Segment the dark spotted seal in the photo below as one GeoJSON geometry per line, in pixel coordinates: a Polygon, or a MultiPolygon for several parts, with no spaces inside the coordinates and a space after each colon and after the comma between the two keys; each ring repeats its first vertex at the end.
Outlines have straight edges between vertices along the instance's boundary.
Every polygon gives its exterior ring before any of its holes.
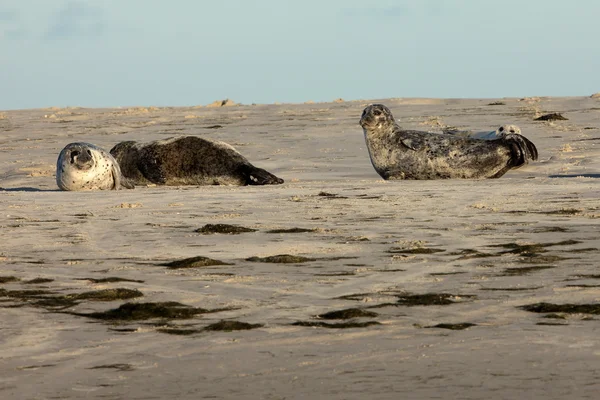
{"type": "Polygon", "coordinates": [[[123,187],[131,189],[135,186],[122,177],[121,171],[117,162],[111,154],[93,144],[77,142],[68,144],[60,153],[57,161],[56,180],[58,187],[63,190],[70,191],[95,190],[117,190],[123,187]]]}
{"type": "Polygon", "coordinates": [[[538,153],[534,144],[522,135],[509,133],[495,140],[484,140],[448,134],[440,134],[402,129],[395,121],[390,110],[382,104],[374,104],[365,107],[360,121],[372,163],[376,171],[385,179],[439,179],[462,178],[466,179],[487,178],[499,178],[509,170],[519,167],[538,157],[538,153]]]}
{"type": "Polygon", "coordinates": [[[118,143],[109,151],[119,163],[124,176],[136,184],[179,185],[257,185],[280,184],[284,181],[263,169],[253,166],[249,161],[230,145],[224,142],[214,141],[193,136],[184,136],[143,143],[129,141],[118,143]]]}

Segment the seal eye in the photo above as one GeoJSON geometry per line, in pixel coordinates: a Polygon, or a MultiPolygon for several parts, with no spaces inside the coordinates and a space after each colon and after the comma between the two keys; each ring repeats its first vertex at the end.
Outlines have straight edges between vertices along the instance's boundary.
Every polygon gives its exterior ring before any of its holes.
{"type": "Polygon", "coordinates": [[[499,130],[499,132],[503,132],[504,131],[504,127],[500,127],[499,130]]]}

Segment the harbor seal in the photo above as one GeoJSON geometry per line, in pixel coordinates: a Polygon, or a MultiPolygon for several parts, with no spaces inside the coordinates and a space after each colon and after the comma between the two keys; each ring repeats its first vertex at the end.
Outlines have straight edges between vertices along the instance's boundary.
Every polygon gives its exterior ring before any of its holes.
{"type": "Polygon", "coordinates": [[[517,134],[521,135],[521,130],[518,126],[510,124],[506,124],[508,125],[503,125],[494,131],[473,132],[468,130],[467,131],[463,131],[456,129],[444,129],[443,132],[444,133],[467,137],[478,139],[489,140],[494,140],[505,136],[509,134],[517,134]]]}
{"type": "Polygon", "coordinates": [[[499,178],[511,169],[517,168],[539,157],[534,144],[522,135],[509,133],[495,140],[484,140],[447,134],[440,134],[402,129],[396,122],[390,110],[383,104],[373,104],[365,107],[360,121],[364,134],[371,161],[378,174],[385,179],[443,179],[460,178],[464,179],[499,178]]]}
{"type": "Polygon", "coordinates": [[[117,162],[111,154],[100,148],[90,143],[77,142],[68,144],[60,153],[57,161],[56,180],[58,186],[61,190],[70,191],[97,190],[117,190],[123,187],[130,189],[134,188],[133,184],[122,176],[121,171],[117,162]]]}
{"type": "Polygon", "coordinates": [[[120,142],[109,151],[119,163],[124,176],[136,184],[179,185],[255,185],[282,184],[284,181],[263,169],[254,166],[234,148],[227,143],[205,139],[194,136],[182,136],[142,143],[132,141],[120,142]]]}

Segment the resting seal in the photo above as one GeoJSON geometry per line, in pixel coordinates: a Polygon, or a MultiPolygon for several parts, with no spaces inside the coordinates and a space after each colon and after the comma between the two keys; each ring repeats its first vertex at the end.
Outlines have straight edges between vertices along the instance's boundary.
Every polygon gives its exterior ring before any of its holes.
{"type": "Polygon", "coordinates": [[[123,187],[130,189],[135,188],[132,184],[122,177],[121,171],[117,162],[111,154],[92,144],[79,142],[68,144],[60,153],[57,161],[56,180],[58,187],[62,190],[70,191],[91,190],[117,190],[123,187]]]}
{"type": "Polygon", "coordinates": [[[538,153],[534,144],[522,135],[509,133],[495,140],[483,140],[449,134],[440,134],[402,129],[395,121],[390,110],[382,104],[372,104],[364,109],[360,122],[363,129],[371,161],[377,173],[385,179],[442,179],[461,178],[466,179],[489,178],[499,178],[509,170],[519,167],[538,157],[538,153]]]}
{"type": "Polygon", "coordinates": [[[224,142],[208,140],[193,136],[184,136],[143,143],[129,141],[118,143],[109,151],[119,163],[124,176],[136,184],[179,185],[257,185],[280,184],[284,181],[263,169],[253,166],[249,161],[230,145],[224,142]]]}

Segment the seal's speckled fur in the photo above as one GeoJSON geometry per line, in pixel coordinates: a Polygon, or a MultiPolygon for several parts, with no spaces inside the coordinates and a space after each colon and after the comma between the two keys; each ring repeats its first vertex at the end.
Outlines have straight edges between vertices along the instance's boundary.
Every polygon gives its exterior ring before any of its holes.
{"type": "Polygon", "coordinates": [[[120,168],[117,162],[111,154],[92,144],[79,142],[68,144],[60,153],[57,161],[56,180],[58,187],[63,190],[70,191],[97,190],[117,190],[123,187],[132,189],[133,185],[122,177],[120,168]]]}
{"type": "Polygon", "coordinates": [[[533,143],[523,136],[509,133],[495,140],[484,140],[448,134],[440,134],[403,129],[397,125],[390,110],[382,104],[374,104],[365,107],[360,121],[372,163],[376,171],[385,179],[439,179],[462,178],[466,179],[489,178],[499,178],[509,170],[519,167],[538,157],[537,149],[533,143]]]}
{"type": "Polygon", "coordinates": [[[208,140],[193,136],[184,136],[154,141],[147,143],[138,143],[134,141],[122,142],[113,147],[110,151],[121,167],[124,176],[137,184],[178,185],[255,185],[282,184],[283,180],[264,170],[253,166],[249,161],[230,145],[223,142],[208,140]]]}

